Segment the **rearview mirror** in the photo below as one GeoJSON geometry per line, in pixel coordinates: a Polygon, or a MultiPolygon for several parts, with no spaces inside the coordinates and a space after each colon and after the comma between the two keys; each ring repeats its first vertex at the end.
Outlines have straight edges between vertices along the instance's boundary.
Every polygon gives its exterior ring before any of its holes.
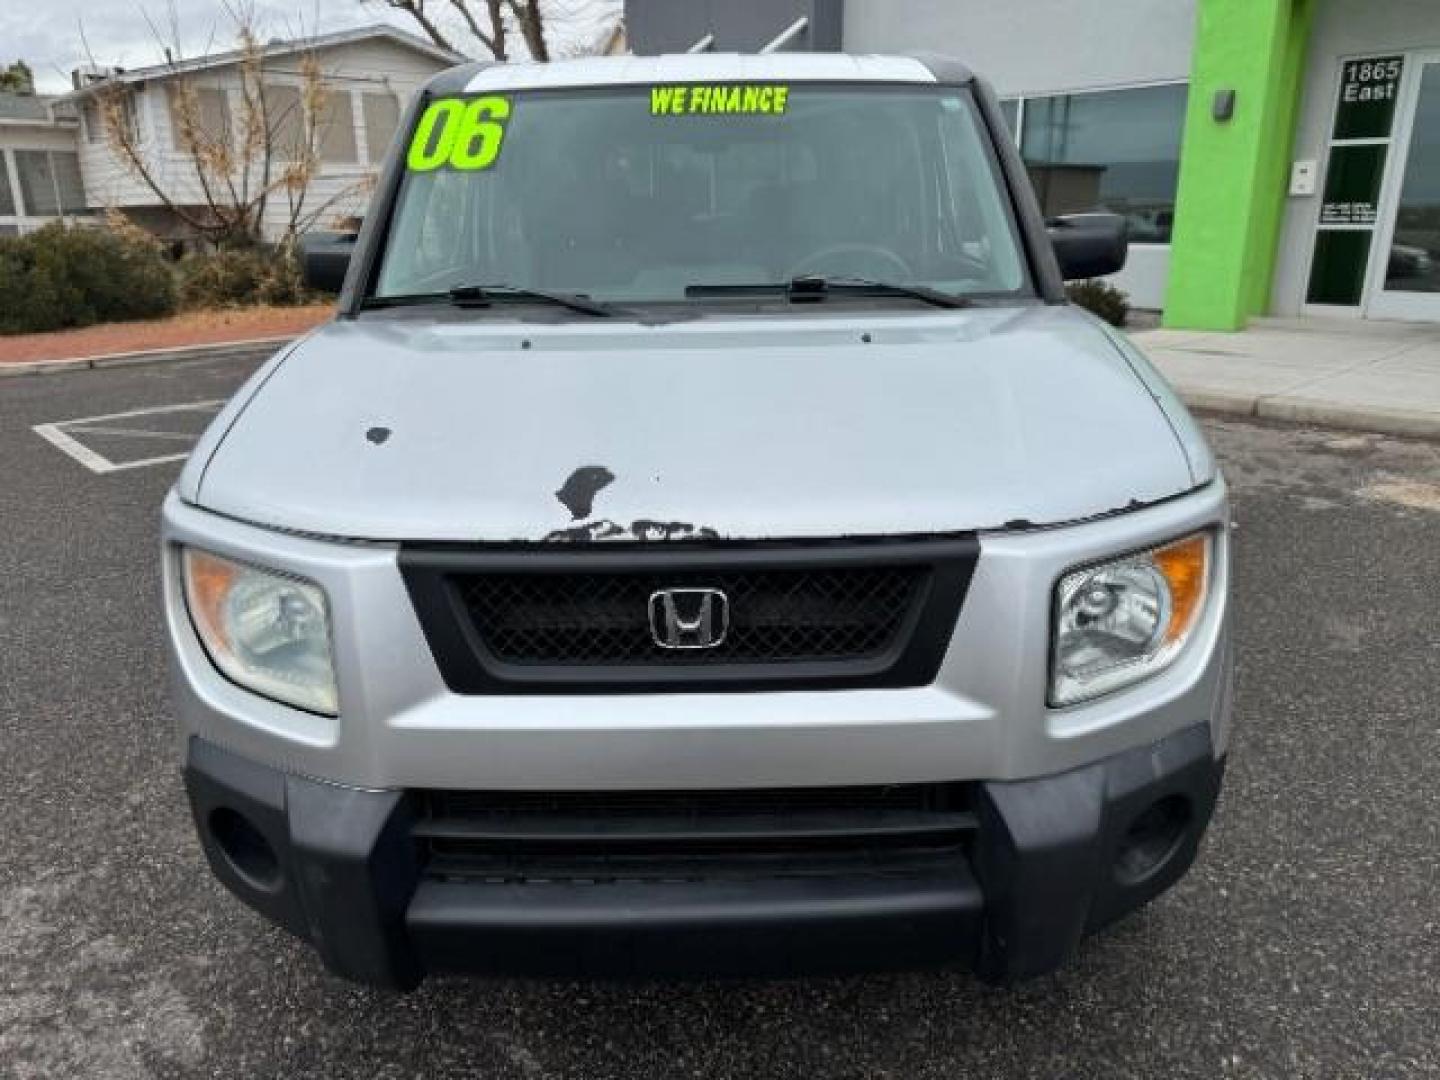
{"type": "Polygon", "coordinates": [[[299,244],[299,252],[302,274],[305,284],[315,290],[333,293],[341,291],[358,233],[312,232],[302,237],[299,244]]]}
{"type": "Polygon", "coordinates": [[[1064,215],[1047,221],[1047,228],[1063,277],[1066,281],[1100,277],[1120,271],[1125,266],[1128,244],[1126,219],[1120,215],[1103,212],[1064,215]]]}

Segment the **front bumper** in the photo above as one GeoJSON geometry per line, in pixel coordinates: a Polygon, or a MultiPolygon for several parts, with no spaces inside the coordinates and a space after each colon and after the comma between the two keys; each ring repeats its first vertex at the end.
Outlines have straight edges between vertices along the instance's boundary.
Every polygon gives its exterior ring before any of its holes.
{"type": "Polygon", "coordinates": [[[954,964],[971,968],[988,981],[1006,983],[1051,971],[1065,961],[1081,938],[1164,891],[1189,868],[1213,810],[1224,768],[1207,723],[1198,723],[1154,742],[1051,777],[970,785],[975,830],[952,861],[903,874],[863,872],[705,880],[458,880],[434,873],[415,834],[417,792],[351,788],[285,773],[191,738],[184,775],[203,848],[216,875],[242,900],[314,945],[331,971],[369,984],[410,989],[426,974],[450,971],[547,975],[773,974],[954,964]]]}
{"type": "Polygon", "coordinates": [[[937,673],[928,686],[757,689],[743,693],[677,692],[563,693],[457,692],[443,676],[401,575],[397,545],[328,540],[268,530],[206,512],[170,496],[164,514],[165,585],[175,712],[183,743],[195,737],[285,772],[371,789],[598,790],[777,788],[1025,779],[1062,773],[1209,720],[1215,753],[1224,754],[1227,736],[1229,538],[1224,484],[1219,482],[1154,506],[1060,528],[979,534],[980,556],[937,673]],[[1181,655],[1167,670],[1122,691],[1062,709],[1046,707],[1054,585],[1074,567],[1160,544],[1199,529],[1212,529],[1217,540],[1212,600],[1181,655]],[[324,588],[331,606],[341,716],[319,717],[263,698],[228,681],[210,662],[194,632],[180,587],[178,553],[184,544],[303,578],[324,588]]]}

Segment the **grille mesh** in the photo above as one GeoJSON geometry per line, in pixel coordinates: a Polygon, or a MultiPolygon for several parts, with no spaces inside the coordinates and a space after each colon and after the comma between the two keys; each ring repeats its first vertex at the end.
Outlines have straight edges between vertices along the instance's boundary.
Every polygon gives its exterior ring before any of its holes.
{"type": "Polygon", "coordinates": [[[536,815],[564,815],[591,821],[645,817],[700,819],[729,815],[773,816],[794,813],[878,813],[888,811],[921,811],[955,807],[960,799],[958,786],[930,784],[773,789],[685,790],[565,792],[431,790],[419,793],[423,816],[430,819],[465,817],[495,819],[536,815]]]}
{"type": "Polygon", "coordinates": [[[916,603],[928,570],[924,566],[858,567],[674,573],[644,572],[508,573],[457,575],[454,580],[464,607],[485,647],[500,661],[519,665],[708,665],[860,660],[882,655],[894,646],[899,632],[916,603]],[[657,646],[650,631],[649,600],[654,591],[674,588],[720,589],[728,597],[730,622],[726,640],[711,649],[673,650],[657,646]]]}
{"type": "Polygon", "coordinates": [[[412,830],[428,876],[445,880],[520,883],[652,881],[687,881],[865,874],[895,874],[955,864],[976,827],[968,784],[912,784],[869,787],[701,791],[555,792],[429,791],[411,793],[417,814],[412,830]]]}

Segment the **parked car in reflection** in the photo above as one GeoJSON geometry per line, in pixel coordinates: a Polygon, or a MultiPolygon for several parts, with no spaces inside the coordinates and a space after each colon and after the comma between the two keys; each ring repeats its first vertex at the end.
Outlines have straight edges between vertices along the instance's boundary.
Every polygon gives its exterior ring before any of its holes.
{"type": "MultiPolygon", "coordinates": [[[[1412,282],[1416,279],[1427,279],[1435,276],[1436,268],[1434,254],[1423,247],[1398,243],[1392,245],[1389,255],[1387,267],[1387,283],[1398,281],[1412,282]]],[[[1440,279],[1430,283],[1431,288],[1440,288],[1440,279]]]]}

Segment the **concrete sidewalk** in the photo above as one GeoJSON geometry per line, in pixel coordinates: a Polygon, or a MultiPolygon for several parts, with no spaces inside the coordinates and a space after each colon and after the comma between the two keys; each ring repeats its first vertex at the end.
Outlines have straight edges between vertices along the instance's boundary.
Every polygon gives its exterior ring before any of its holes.
{"type": "Polygon", "coordinates": [[[1394,434],[1440,438],[1440,325],[1360,320],[1306,318],[1255,320],[1246,331],[1235,333],[1157,329],[1133,332],[1132,340],[1146,352],[1188,403],[1197,409],[1394,434]]]}

